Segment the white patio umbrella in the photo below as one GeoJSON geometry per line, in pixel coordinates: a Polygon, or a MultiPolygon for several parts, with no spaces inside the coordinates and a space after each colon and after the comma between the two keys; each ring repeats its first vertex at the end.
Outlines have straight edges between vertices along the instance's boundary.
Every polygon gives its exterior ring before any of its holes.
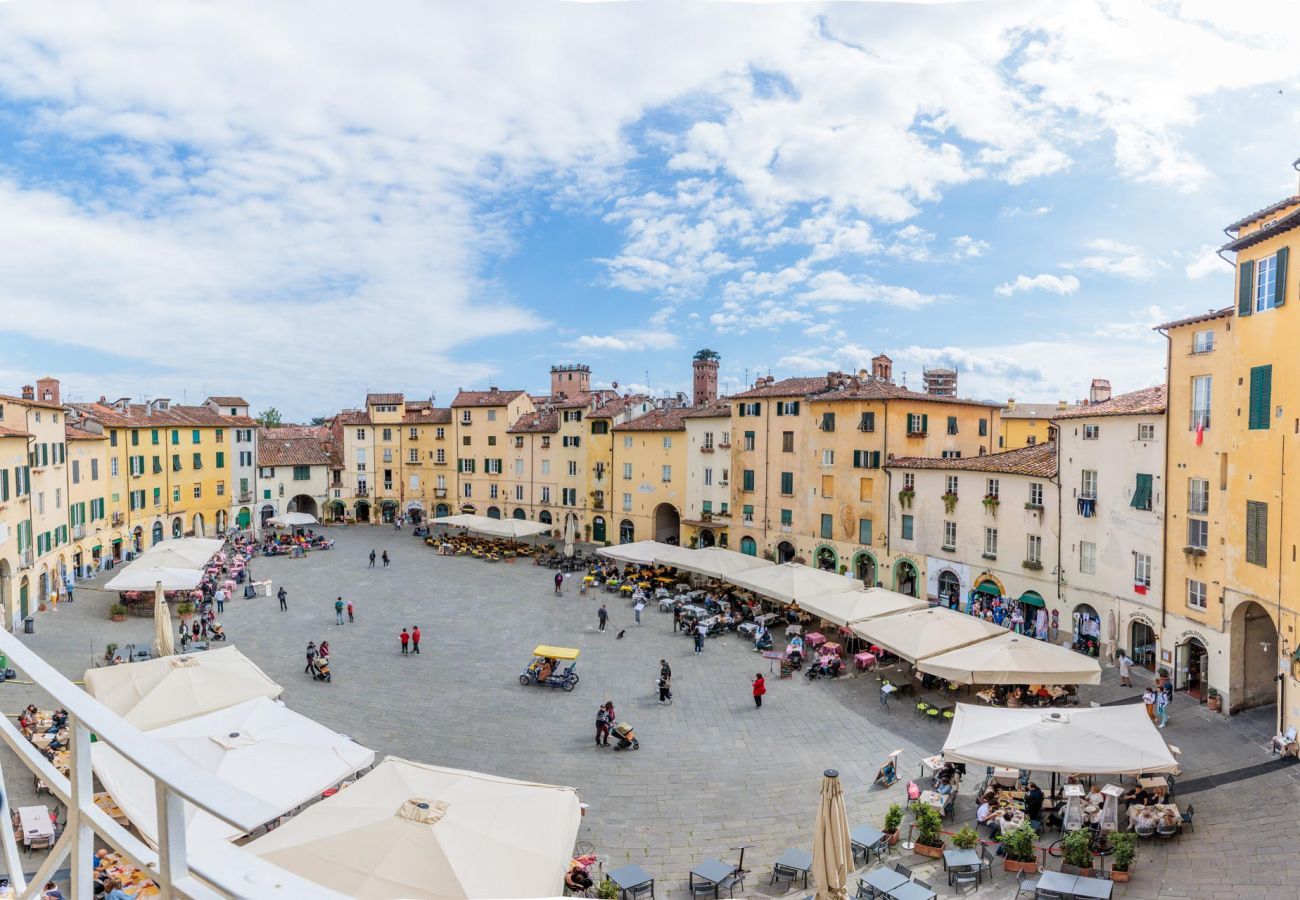
{"type": "Polygon", "coordinates": [[[563,879],[580,823],[579,797],[572,788],[530,783],[484,774],[421,764],[390,756],[351,786],[301,812],[280,827],[246,845],[246,849],[268,861],[360,900],[387,900],[391,898],[556,897],[563,895],[563,879]]]}
{"type": "Polygon", "coordinates": [[[940,607],[933,607],[852,623],[850,628],[856,635],[887,650],[905,660],[913,662],[1006,634],[1005,628],[977,618],[940,607]]]}
{"type": "Polygon", "coordinates": [[[200,568],[176,568],[141,566],[147,560],[141,559],[130,564],[105,585],[105,589],[113,591],[153,591],[160,582],[164,591],[192,590],[198,587],[204,574],[200,568]]]}
{"type": "Polygon", "coordinates": [[[640,541],[601,548],[595,551],[600,555],[623,562],[628,562],[640,565],[653,565],[658,555],[668,548],[676,549],[673,545],[651,540],[640,541]]]}
{"type": "MultiPolygon", "coordinates": [[[[373,762],[374,752],[265,697],[148,732],[170,752],[211,773],[232,786],[261,799],[279,815],[301,805],[373,762]]],[[[93,770],[124,813],[145,839],[156,846],[157,834],[155,783],[152,777],[100,741],[91,746],[93,770]]],[[[241,830],[186,803],[184,813],[187,845],[195,847],[240,836],[241,830]]]]}
{"type": "Polygon", "coordinates": [[[929,605],[927,601],[904,594],[880,588],[871,588],[817,595],[802,601],[801,606],[806,611],[841,626],[854,622],[925,608],[929,605]]]}
{"type": "Polygon", "coordinates": [[[317,519],[310,514],[299,512],[286,512],[268,519],[267,524],[279,528],[288,528],[319,524],[317,519]]]}
{"type": "Polygon", "coordinates": [[[157,583],[155,589],[155,605],[154,610],[156,649],[159,656],[171,656],[174,652],[174,645],[169,608],[165,600],[162,583],[157,583]]]}
{"type": "Polygon", "coordinates": [[[1101,670],[1097,660],[1063,647],[1011,632],[997,637],[924,659],[917,665],[921,671],[961,684],[1100,684],[1101,670]]]}
{"type": "Polygon", "coordinates": [[[485,521],[474,526],[470,526],[470,530],[498,537],[516,539],[549,532],[552,527],[544,523],[532,522],[526,520],[509,518],[505,519],[493,519],[489,517],[484,517],[485,521]]]}
{"type": "Polygon", "coordinates": [[[728,578],[735,585],[787,603],[802,603],[804,599],[823,594],[842,593],[852,584],[843,577],[831,572],[794,563],[787,563],[763,568],[756,568],[734,574],[728,578]]]}
{"type": "Polygon", "coordinates": [[[839,773],[833,769],[826,769],[823,777],[814,834],[812,875],[817,885],[816,900],[845,900],[848,896],[848,876],[853,863],[848,822],[839,773]]]}
{"type": "Polygon", "coordinates": [[[566,521],[564,536],[564,548],[563,552],[566,557],[572,557],[575,551],[576,529],[575,518],[569,517],[566,521]]]}
{"type": "Polygon", "coordinates": [[[91,696],[142,730],[159,728],[262,697],[273,699],[283,694],[283,688],[232,645],[189,656],[172,656],[125,665],[91,668],[83,676],[85,689],[91,696]]]}
{"type": "Polygon", "coordinates": [[[663,551],[656,559],[657,563],[673,566],[681,570],[723,579],[729,579],[731,575],[762,568],[769,568],[776,565],[771,561],[720,547],[714,546],[698,549],[682,548],[678,547],[663,551]]]}
{"type": "Polygon", "coordinates": [[[204,567],[223,546],[223,541],[219,539],[194,537],[192,538],[179,538],[162,541],[137,556],[137,560],[168,552],[178,554],[189,561],[192,566],[204,567]]]}

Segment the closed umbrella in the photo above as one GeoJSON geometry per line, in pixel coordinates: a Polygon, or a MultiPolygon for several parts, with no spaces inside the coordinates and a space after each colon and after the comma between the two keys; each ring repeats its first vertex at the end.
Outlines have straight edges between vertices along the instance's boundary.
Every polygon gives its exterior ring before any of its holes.
{"type": "Polygon", "coordinates": [[[155,586],[155,625],[156,649],[159,656],[170,656],[174,654],[174,644],[169,609],[165,599],[162,583],[158,582],[155,586]]]}
{"type": "Polygon", "coordinates": [[[567,557],[572,557],[575,551],[574,544],[576,537],[576,527],[574,518],[570,517],[567,520],[564,535],[564,555],[567,557]]]}
{"type": "Polygon", "coordinates": [[[838,772],[832,768],[824,772],[816,821],[813,848],[813,876],[817,885],[816,900],[845,900],[848,896],[847,886],[852,857],[849,830],[843,794],[838,772]]]}

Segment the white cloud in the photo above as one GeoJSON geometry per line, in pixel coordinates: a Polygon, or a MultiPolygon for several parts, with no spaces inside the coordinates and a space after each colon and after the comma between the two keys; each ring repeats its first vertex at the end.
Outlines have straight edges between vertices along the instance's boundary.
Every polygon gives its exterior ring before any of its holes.
{"type": "Polygon", "coordinates": [[[1197,280],[1216,274],[1232,274],[1233,266],[1217,255],[1217,246],[1207,244],[1200,247],[1193,255],[1192,261],[1185,266],[1185,274],[1188,279],[1197,280]]]}
{"type": "Polygon", "coordinates": [[[1048,214],[1054,208],[1050,205],[1040,205],[1031,207],[1023,208],[1019,206],[1003,208],[1001,212],[1002,216],[1009,218],[1022,217],[1036,217],[1048,214]]]}
{"type": "Polygon", "coordinates": [[[669,332],[648,330],[622,333],[618,335],[583,335],[569,343],[570,348],[599,351],[636,351],[672,349],[680,344],[678,335],[669,332]]]}
{"type": "Polygon", "coordinates": [[[997,294],[1003,296],[1010,296],[1018,292],[1026,292],[1036,290],[1041,290],[1065,296],[1075,293],[1080,288],[1080,282],[1074,275],[1059,276],[1045,273],[1033,276],[1018,275],[1014,281],[1002,283],[994,289],[997,294]]]}
{"type": "Polygon", "coordinates": [[[1072,263],[1066,264],[1066,268],[1084,269],[1137,281],[1149,280],[1155,277],[1157,270],[1167,268],[1167,263],[1149,260],[1140,248],[1110,239],[1103,238],[1086,241],[1083,246],[1095,252],[1072,263]]]}

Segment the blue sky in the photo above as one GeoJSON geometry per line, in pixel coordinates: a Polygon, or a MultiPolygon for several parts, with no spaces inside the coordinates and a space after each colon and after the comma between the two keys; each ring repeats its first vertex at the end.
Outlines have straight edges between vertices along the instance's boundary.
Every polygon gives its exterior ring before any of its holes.
{"type": "Polygon", "coordinates": [[[1162,380],[1164,351],[1154,323],[1230,303],[1231,269],[1212,255],[1226,222],[1296,191],[1299,11],[1287,3],[1012,2],[888,4],[394,3],[381,20],[357,20],[354,5],[169,4],[166,17],[148,3],[80,4],[75,17],[23,0],[0,5],[0,386],[9,391],[46,372],[62,377],[69,396],[169,396],[175,400],[236,392],[299,419],[359,403],[368,389],[450,400],[456,389],[496,385],[542,391],[552,362],[588,362],[598,382],[660,392],[688,390],[690,354],[706,345],[721,352],[724,388],[736,390],[759,374],[796,375],[857,368],[882,351],[914,387],[925,364],[957,364],[963,394],[988,399],[1054,400],[1080,397],[1093,376],[1133,390],[1162,380]]]}

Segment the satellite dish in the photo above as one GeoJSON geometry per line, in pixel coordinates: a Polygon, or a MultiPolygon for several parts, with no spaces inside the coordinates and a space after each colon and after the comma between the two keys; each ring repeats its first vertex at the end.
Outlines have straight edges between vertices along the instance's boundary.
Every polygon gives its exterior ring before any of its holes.
{"type": "Polygon", "coordinates": [[[613,381],[612,384],[612,389],[617,390],[619,385],[617,381],[613,381]]]}

